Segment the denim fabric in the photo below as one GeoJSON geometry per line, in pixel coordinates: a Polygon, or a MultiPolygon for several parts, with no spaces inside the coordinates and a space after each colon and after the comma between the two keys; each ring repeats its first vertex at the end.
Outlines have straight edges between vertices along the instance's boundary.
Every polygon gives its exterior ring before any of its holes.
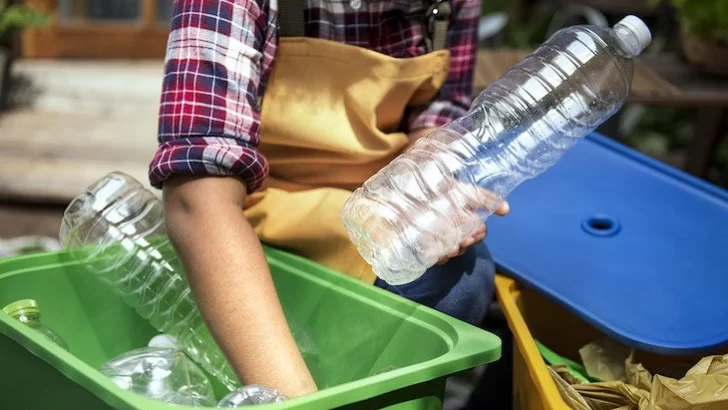
{"type": "Polygon", "coordinates": [[[415,281],[402,285],[392,286],[377,277],[374,285],[411,300],[430,307],[471,324],[479,325],[485,317],[494,292],[494,282],[495,266],[491,256],[485,244],[481,243],[470,248],[462,255],[449,261],[445,264],[433,266],[415,281]]]}

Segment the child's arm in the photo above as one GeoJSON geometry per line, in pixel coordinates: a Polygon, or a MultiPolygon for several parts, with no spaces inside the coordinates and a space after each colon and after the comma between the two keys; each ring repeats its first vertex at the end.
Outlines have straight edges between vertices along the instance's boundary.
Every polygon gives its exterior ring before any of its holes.
{"type": "Polygon", "coordinates": [[[177,177],[169,178],[164,187],[164,202],[168,233],[184,264],[189,282],[209,329],[242,381],[247,384],[259,384],[276,388],[283,394],[290,397],[298,396],[316,391],[316,386],[292,337],[282,310],[260,242],[241,211],[247,188],[242,181],[233,177],[177,177]]]}
{"type": "Polygon", "coordinates": [[[159,119],[159,148],[150,165],[150,181],[155,187],[163,186],[167,229],[184,265],[189,282],[209,329],[243,383],[268,385],[288,396],[297,396],[314,391],[316,387],[293,340],[285,319],[258,239],[243,216],[242,205],[247,194],[257,189],[268,173],[266,158],[256,149],[260,139],[260,92],[272,68],[277,46],[275,14],[267,0],[176,0],[167,49],[159,119]]]}

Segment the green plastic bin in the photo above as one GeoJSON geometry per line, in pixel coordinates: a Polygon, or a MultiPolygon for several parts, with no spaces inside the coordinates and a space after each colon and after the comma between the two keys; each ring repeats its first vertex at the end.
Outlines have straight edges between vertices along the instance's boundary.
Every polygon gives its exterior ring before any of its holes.
{"type": "MultiPolygon", "coordinates": [[[[329,270],[305,259],[270,248],[265,249],[288,320],[308,332],[307,340],[320,351],[321,360],[308,363],[318,383],[326,387],[314,394],[275,405],[258,406],[273,409],[371,409],[388,408],[405,409],[441,409],[446,376],[497,360],[500,354],[500,341],[496,336],[430,309],[329,270]]],[[[9,410],[114,409],[170,410],[192,408],[161,403],[119,389],[97,370],[102,363],[126,351],[144,346],[157,332],[108,288],[64,252],[21,257],[0,261],[0,307],[17,299],[32,298],[40,302],[42,321],[61,335],[69,345],[70,353],[59,348],[0,311],[0,408],[9,410]]]]}

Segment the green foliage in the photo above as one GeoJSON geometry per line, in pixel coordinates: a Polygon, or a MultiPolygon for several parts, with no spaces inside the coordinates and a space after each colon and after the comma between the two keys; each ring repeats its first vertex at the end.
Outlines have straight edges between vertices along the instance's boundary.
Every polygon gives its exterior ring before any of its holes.
{"type": "MultiPolygon", "coordinates": [[[[694,139],[701,137],[695,134],[695,123],[697,116],[697,110],[677,107],[646,107],[635,129],[630,133],[625,142],[630,146],[648,155],[661,160],[666,160],[684,158],[687,154],[687,150],[694,139]]],[[[713,155],[714,163],[706,179],[720,186],[728,188],[728,135],[727,133],[713,155]]]]}
{"type": "Polygon", "coordinates": [[[8,6],[7,0],[0,0],[0,37],[4,36],[10,29],[21,30],[31,27],[39,27],[47,24],[48,16],[36,10],[26,6],[20,5],[16,5],[8,6]]]}
{"type": "Polygon", "coordinates": [[[635,129],[628,137],[628,144],[651,156],[662,157],[672,152],[685,149],[694,137],[694,128],[695,110],[678,107],[651,107],[646,108],[635,129]]]}
{"type": "Polygon", "coordinates": [[[715,158],[714,170],[715,172],[714,179],[713,177],[715,183],[721,186],[728,188],[728,136],[727,134],[717,148],[715,158]]]}
{"type": "Polygon", "coordinates": [[[673,6],[679,14],[682,20],[692,32],[703,39],[721,42],[728,43],[728,1],[724,0],[651,0],[651,3],[655,5],[666,2],[673,6]]]}
{"type": "Polygon", "coordinates": [[[495,12],[504,12],[508,15],[509,19],[507,26],[505,29],[504,46],[511,48],[533,48],[541,44],[546,38],[546,33],[550,20],[553,15],[553,10],[549,9],[526,9],[521,1],[503,0],[483,0],[481,12],[484,15],[495,12]]]}
{"type": "Polygon", "coordinates": [[[506,45],[509,47],[520,48],[535,48],[544,42],[547,37],[547,31],[548,25],[552,17],[551,13],[545,13],[541,12],[532,16],[526,24],[510,27],[508,40],[506,45]]]}

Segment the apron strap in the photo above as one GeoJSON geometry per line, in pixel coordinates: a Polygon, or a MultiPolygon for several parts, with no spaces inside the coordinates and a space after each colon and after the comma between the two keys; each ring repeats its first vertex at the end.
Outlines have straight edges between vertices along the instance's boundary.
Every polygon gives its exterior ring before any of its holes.
{"type": "MultiPolygon", "coordinates": [[[[447,35],[448,26],[451,13],[451,7],[448,0],[425,0],[427,9],[425,16],[425,27],[427,32],[426,45],[428,51],[434,51],[441,50],[446,48],[447,35]]],[[[278,0],[278,10],[279,32],[279,37],[305,37],[305,26],[304,13],[306,0],[278,0]]]]}
{"type": "Polygon", "coordinates": [[[304,12],[306,0],[278,0],[278,10],[279,32],[279,37],[305,37],[305,27],[304,12]]]}
{"type": "Polygon", "coordinates": [[[429,51],[438,51],[446,48],[448,26],[451,13],[451,6],[447,0],[425,0],[429,5],[425,17],[425,25],[427,32],[426,44],[429,51]]]}

